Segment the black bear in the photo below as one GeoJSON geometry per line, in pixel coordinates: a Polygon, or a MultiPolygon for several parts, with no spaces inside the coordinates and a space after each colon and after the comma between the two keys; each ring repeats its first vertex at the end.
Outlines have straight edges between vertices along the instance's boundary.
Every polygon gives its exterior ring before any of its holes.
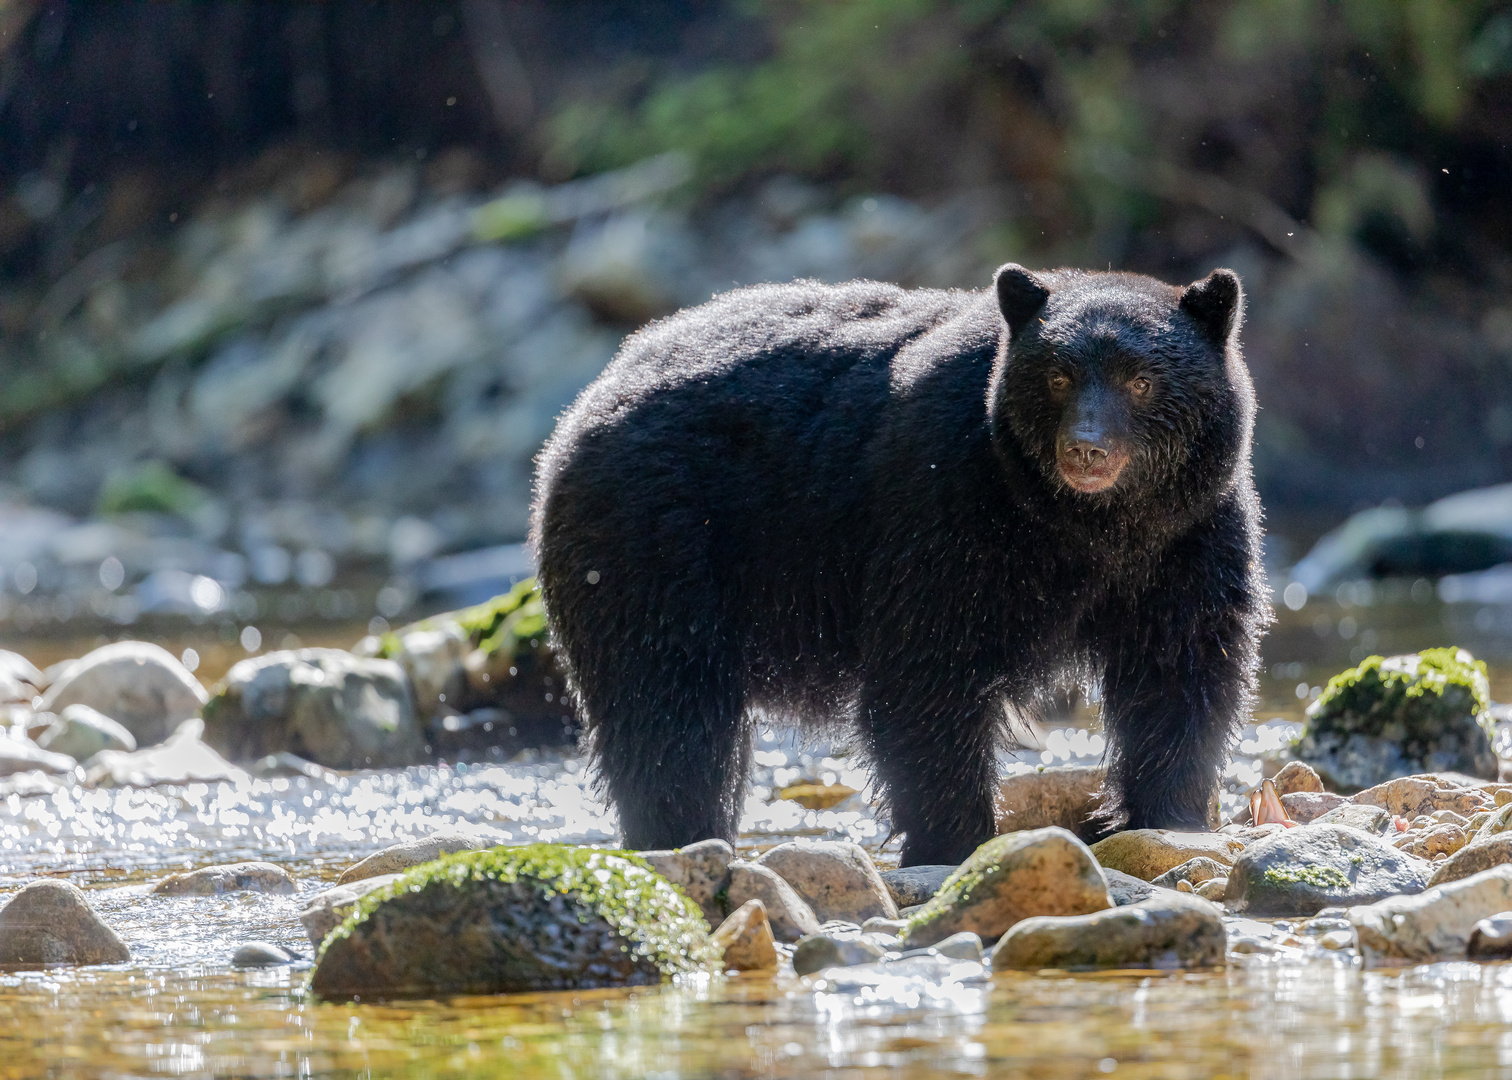
{"type": "Polygon", "coordinates": [[[1251,704],[1259,638],[1272,614],[1260,561],[1260,509],[1250,470],[1253,388],[1236,339],[1244,302],[1238,277],[1224,269],[1182,289],[1137,274],[1028,270],[1009,263],[986,291],[907,290],[876,282],[784,284],[738,289],[641,329],[562,418],[540,461],[532,532],[549,622],[588,728],[591,750],[631,848],[672,847],[709,837],[734,838],[745,793],[753,715],[853,722],[903,845],[903,864],[957,863],[993,833],[997,747],[1052,687],[1076,680],[1099,682],[1108,750],[1101,827],[1204,827],[1219,771],[1251,704]]]}

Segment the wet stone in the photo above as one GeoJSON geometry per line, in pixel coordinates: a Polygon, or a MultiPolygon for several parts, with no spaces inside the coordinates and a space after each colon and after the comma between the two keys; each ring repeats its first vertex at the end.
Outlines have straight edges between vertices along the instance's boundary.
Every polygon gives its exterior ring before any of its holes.
{"type": "Polygon", "coordinates": [[[774,937],[779,941],[790,943],[820,932],[820,923],[812,910],[785,880],[768,867],[736,859],[730,865],[731,880],[728,892],[728,900],[733,909],[752,899],[760,899],[764,904],[774,937]]]}
{"type": "Polygon", "coordinates": [[[1141,829],[1116,833],[1092,846],[1092,853],[1100,865],[1119,870],[1148,882],[1193,858],[1206,857],[1228,866],[1244,848],[1244,844],[1234,837],[1219,833],[1184,832],[1152,829],[1141,829]]]}
{"type": "Polygon", "coordinates": [[[483,850],[506,843],[504,835],[488,831],[443,830],[426,836],[396,844],[369,855],[345,870],[339,878],[337,883],[343,885],[373,877],[401,872],[415,866],[430,862],[445,855],[468,851],[483,850]]]}
{"type": "Polygon", "coordinates": [[[234,952],[231,958],[232,967],[262,967],[277,966],[291,963],[297,958],[288,951],[278,946],[265,942],[255,941],[242,944],[234,952]]]}
{"type": "Polygon", "coordinates": [[[1474,926],[1467,945],[1467,955],[1469,959],[1479,961],[1512,959],[1512,911],[1507,911],[1479,920],[1474,926]]]}
{"type": "Polygon", "coordinates": [[[1373,904],[1349,908],[1348,917],[1355,929],[1361,949],[1368,961],[1422,963],[1465,958],[1470,937],[1481,919],[1512,909],[1512,865],[1501,865],[1461,880],[1442,884],[1416,896],[1397,896],[1373,904]]]}
{"type": "Polygon", "coordinates": [[[931,899],[951,874],[958,868],[954,865],[921,865],[899,868],[883,872],[881,876],[901,913],[901,909],[925,904],[931,899]]]}
{"type": "Polygon", "coordinates": [[[299,916],[312,945],[318,949],[325,939],[350,913],[362,897],[397,880],[399,874],[391,873],[335,886],[311,896],[299,916]]]}
{"type": "Polygon", "coordinates": [[[1103,874],[1085,844],[1064,829],[1049,828],[1001,835],[984,844],[946,881],[937,894],[912,917],[901,941],[906,949],[931,945],[961,931],[972,931],[985,940],[995,940],[1020,920],[1035,915],[1079,915],[1113,906],[1103,874]]]}
{"type": "Polygon", "coordinates": [[[769,970],[777,967],[778,957],[774,939],[764,904],[757,898],[744,903],[722,922],[711,937],[712,943],[723,951],[723,967],[727,970],[746,971],[769,970]]]}
{"type": "Polygon", "coordinates": [[[799,840],[781,844],[762,855],[756,862],[771,869],[788,882],[821,921],[844,919],[858,924],[871,917],[892,918],[897,917],[897,906],[867,852],[857,844],[844,841],[819,841],[799,840]]]}
{"type": "Polygon", "coordinates": [[[278,894],[293,894],[296,890],[296,881],[282,868],[268,862],[243,862],[229,865],[205,867],[185,873],[172,875],[158,882],[151,891],[155,895],[180,896],[206,896],[238,891],[248,891],[278,894]]]}
{"type": "Polygon", "coordinates": [[[796,944],[792,960],[795,973],[801,976],[815,973],[829,967],[848,967],[875,962],[883,957],[886,950],[877,944],[862,938],[839,938],[824,934],[805,936],[796,944]]]}
{"type": "Polygon", "coordinates": [[[123,963],[130,959],[130,951],[117,935],[97,917],[82,890],[68,882],[44,879],[29,884],[13,896],[0,912],[0,965],[59,964],[89,965],[123,963]]]}
{"type": "Polygon", "coordinates": [[[1158,898],[1106,911],[1071,917],[1032,917],[1017,924],[1000,939],[991,956],[994,969],[1034,970],[1048,968],[1149,968],[1168,969],[1222,966],[1228,942],[1221,910],[1210,902],[1166,890],[1158,898]]]}
{"type": "Polygon", "coordinates": [[[1115,905],[1123,906],[1151,898],[1156,892],[1158,886],[1117,870],[1104,867],[1103,874],[1108,886],[1109,895],[1115,905]]]}
{"type": "Polygon", "coordinates": [[[657,850],[641,852],[641,856],[673,884],[681,888],[703,911],[710,927],[718,927],[726,916],[721,898],[727,891],[731,882],[730,867],[735,854],[729,843],[721,839],[708,839],[673,850],[657,850]]]}
{"type": "Polygon", "coordinates": [[[1383,834],[1392,824],[1392,815],[1381,807],[1351,803],[1345,803],[1326,812],[1314,820],[1313,824],[1344,825],[1377,835],[1383,834]]]}
{"type": "Polygon", "coordinates": [[[1366,904],[1391,896],[1421,892],[1426,886],[1426,876],[1419,862],[1389,846],[1372,835],[1346,826],[1316,824],[1297,828],[1256,844],[1237,859],[1230,874],[1226,900],[1238,909],[1254,915],[1311,915],[1327,906],[1345,904],[1366,904]]]}
{"type": "Polygon", "coordinates": [[[1429,881],[1430,887],[1464,879],[1486,870],[1512,862],[1512,833],[1502,833],[1464,846],[1438,864],[1429,881]]]}
{"type": "Polygon", "coordinates": [[[983,944],[979,935],[969,932],[960,932],[938,942],[930,948],[939,955],[960,960],[981,961],[984,955],[983,944]]]}

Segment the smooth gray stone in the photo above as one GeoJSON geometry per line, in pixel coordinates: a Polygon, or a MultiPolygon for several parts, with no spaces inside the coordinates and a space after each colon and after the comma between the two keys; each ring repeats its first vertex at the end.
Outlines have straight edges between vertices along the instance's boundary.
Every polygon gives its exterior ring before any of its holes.
{"type": "Polygon", "coordinates": [[[237,948],[230,961],[233,967],[262,967],[283,965],[293,962],[296,958],[292,953],[278,946],[266,942],[255,941],[242,944],[237,948]]]}
{"type": "Polygon", "coordinates": [[[923,865],[895,869],[883,872],[881,876],[901,913],[902,908],[922,905],[934,896],[949,875],[958,868],[954,865],[923,865]]]}
{"type": "Polygon", "coordinates": [[[885,950],[877,945],[862,938],[839,938],[825,934],[806,936],[797,943],[793,956],[794,971],[800,976],[814,973],[829,967],[848,967],[875,962],[885,956],[885,950]]]}

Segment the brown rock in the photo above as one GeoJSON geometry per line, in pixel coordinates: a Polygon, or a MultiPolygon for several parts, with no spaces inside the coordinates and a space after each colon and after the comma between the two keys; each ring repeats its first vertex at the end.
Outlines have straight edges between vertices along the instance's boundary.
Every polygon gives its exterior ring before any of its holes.
{"type": "Polygon", "coordinates": [[[1442,824],[1418,834],[1412,843],[1400,848],[1421,858],[1432,859],[1441,855],[1451,856],[1469,843],[1469,836],[1462,827],[1452,824],[1442,824]]]}
{"type": "Polygon", "coordinates": [[[68,882],[45,879],[31,883],[14,895],[0,912],[0,964],[100,964],[123,963],[131,959],[129,950],[116,934],[97,917],[81,889],[68,882]]]}
{"type": "Polygon", "coordinates": [[[712,928],[721,925],[726,915],[720,899],[730,885],[730,865],[734,858],[734,852],[729,843],[721,839],[707,839],[678,849],[645,851],[638,853],[671,883],[677,886],[703,910],[706,920],[712,928]]]}
{"type": "Polygon", "coordinates": [[[1337,794],[1320,791],[1295,791],[1281,795],[1281,802],[1290,818],[1300,824],[1306,824],[1350,800],[1345,797],[1337,794]]]}
{"type": "Polygon", "coordinates": [[[777,940],[792,943],[807,935],[820,933],[821,925],[810,907],[785,880],[768,867],[736,859],[730,865],[731,880],[728,891],[728,902],[732,908],[737,908],[754,898],[763,902],[773,935],[777,940]]]}
{"type": "Polygon", "coordinates": [[[1429,881],[1429,887],[1464,879],[1491,868],[1512,862],[1512,833],[1503,833],[1461,847],[1438,865],[1429,881]]]}
{"type": "Polygon", "coordinates": [[[1179,832],[1166,830],[1142,829],[1117,833],[1093,845],[1091,851],[1101,865],[1114,868],[1148,881],[1193,858],[1209,857],[1227,866],[1244,850],[1244,843],[1234,837],[1218,833],[1179,832]]]}
{"type": "Polygon", "coordinates": [[[1019,922],[1003,936],[991,954],[993,969],[1035,970],[1049,968],[1184,968],[1222,966],[1227,942],[1220,908],[1205,900],[1165,890],[1159,896],[1131,905],[1074,917],[1032,917],[1019,922]]]}
{"type": "Polygon", "coordinates": [[[821,923],[836,919],[859,924],[872,917],[897,918],[897,906],[867,852],[852,842],[799,840],[781,844],[761,856],[756,862],[775,871],[807,902],[821,923]]]}
{"type": "Polygon", "coordinates": [[[1300,761],[1290,761],[1272,778],[1278,795],[1283,795],[1295,793],[1322,793],[1326,790],[1317,772],[1309,765],[1300,761]]]}
{"type": "Polygon", "coordinates": [[[1001,784],[997,810],[997,833],[1003,833],[1056,826],[1078,833],[1096,808],[1105,773],[1104,767],[1066,765],[1046,767],[1006,778],[1001,784]]]}
{"type": "Polygon", "coordinates": [[[1020,920],[1035,915],[1081,915],[1113,906],[1105,878],[1088,848],[1069,831],[1055,827],[1000,835],[981,846],[950,876],[933,898],[912,916],[902,939],[905,948],[926,947],[962,931],[972,931],[985,940],[995,940],[1020,920]]]}
{"type": "Polygon", "coordinates": [[[712,942],[723,950],[723,965],[726,970],[748,971],[769,970],[777,967],[778,959],[774,938],[763,901],[753,898],[743,904],[721,923],[712,936],[712,942]]]}
{"type": "Polygon", "coordinates": [[[1427,774],[1394,779],[1357,793],[1351,800],[1357,804],[1378,806],[1395,816],[1411,819],[1445,809],[1452,810],[1468,818],[1476,812],[1494,807],[1494,797],[1478,788],[1457,786],[1448,778],[1427,774]]]}
{"type": "Polygon", "coordinates": [[[230,865],[206,867],[185,873],[172,875],[158,882],[151,891],[155,895],[213,895],[236,891],[250,891],[270,893],[291,894],[296,891],[296,881],[282,868],[268,862],[244,862],[230,865]]]}

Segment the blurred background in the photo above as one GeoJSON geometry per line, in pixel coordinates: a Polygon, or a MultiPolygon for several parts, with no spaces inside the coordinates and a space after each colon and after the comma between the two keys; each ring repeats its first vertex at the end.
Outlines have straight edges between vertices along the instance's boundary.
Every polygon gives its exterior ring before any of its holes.
{"type": "Polygon", "coordinates": [[[0,0],[0,638],[37,651],[191,622],[223,661],[262,649],[335,640],[489,596],[530,570],[522,551],[533,457],[558,415],[638,324],[738,284],[807,276],[977,288],[1001,262],[1124,268],[1184,283],[1221,264],[1239,271],[1250,297],[1244,340],[1261,405],[1254,461],[1271,531],[1266,556],[1289,618],[1267,656],[1289,696],[1293,661],[1463,639],[1496,656],[1512,643],[1512,487],[1512,399],[1512,5],[1474,0],[825,0],[520,0],[261,2],[242,0],[0,0]],[[1436,615],[1367,618],[1355,610],[1386,600],[1436,615]]]}

